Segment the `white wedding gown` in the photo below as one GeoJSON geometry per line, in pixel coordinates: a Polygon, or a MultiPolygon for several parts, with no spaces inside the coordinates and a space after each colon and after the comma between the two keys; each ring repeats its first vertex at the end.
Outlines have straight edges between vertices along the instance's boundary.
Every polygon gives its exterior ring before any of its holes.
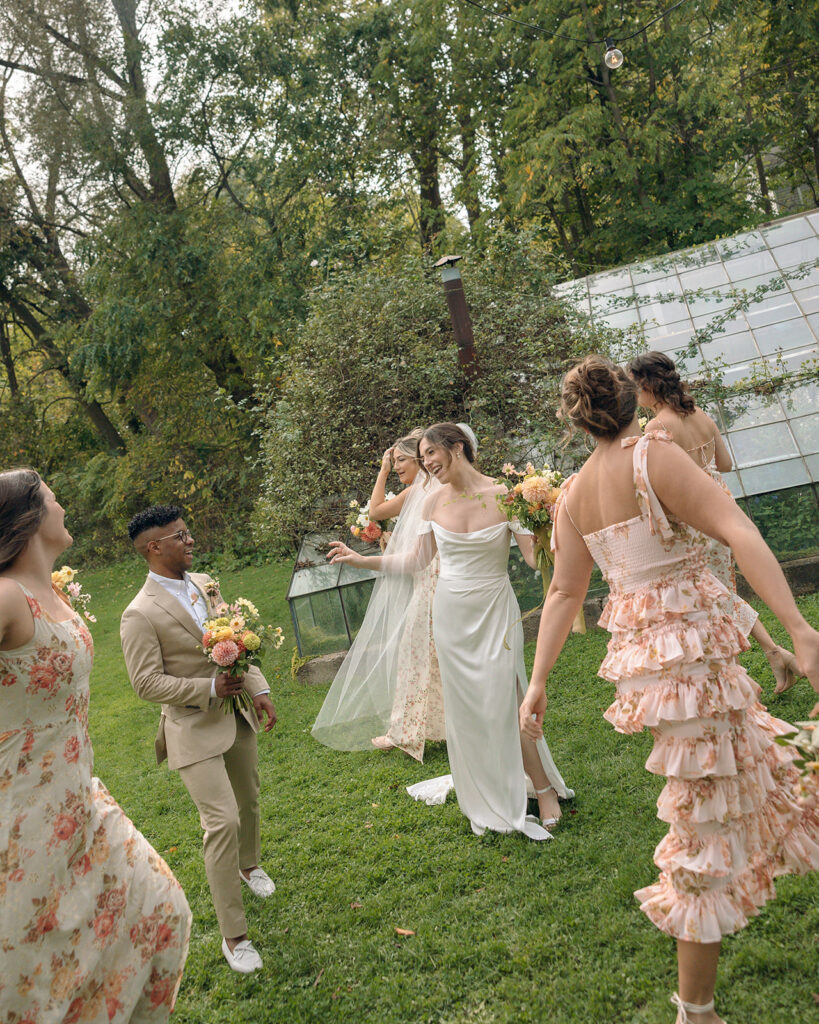
{"type": "MultiPolygon", "coordinates": [[[[505,522],[467,533],[454,533],[427,519],[421,523],[420,534],[433,533],[440,556],[440,574],[433,604],[433,628],[444,691],[447,749],[452,774],[408,787],[410,795],[431,804],[442,803],[453,783],[460,809],[469,818],[473,831],[480,836],[487,829],[502,832],[519,831],[536,840],[549,839],[551,834],[533,817],[527,817],[527,785],[520,740],[518,709],[528,684],[523,655],[523,633],[519,608],[507,572],[511,532],[529,534],[516,523],[505,522]]],[[[560,798],[572,797],[556,767],[544,738],[535,747],[547,776],[560,798]]]]}

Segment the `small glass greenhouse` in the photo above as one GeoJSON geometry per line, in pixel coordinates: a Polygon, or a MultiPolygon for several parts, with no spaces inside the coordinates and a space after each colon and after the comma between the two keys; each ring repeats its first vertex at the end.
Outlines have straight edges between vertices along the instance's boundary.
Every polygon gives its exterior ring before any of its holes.
{"type": "MultiPolygon", "coordinates": [[[[303,657],[323,655],[349,649],[362,623],[377,574],[368,570],[356,569],[346,565],[330,565],[326,559],[329,542],[337,538],[336,534],[308,534],[300,545],[287,594],[299,655],[303,657]]],[[[512,545],[508,571],[523,613],[535,607],[542,598],[540,576],[525,563],[517,547],[512,545]]],[[[362,554],[380,554],[378,545],[367,545],[355,540],[345,538],[345,542],[362,554]]]]}
{"type": "MultiPolygon", "coordinates": [[[[376,577],[375,572],[355,568],[342,564],[330,564],[326,557],[329,543],[337,538],[336,533],[308,534],[301,542],[287,594],[299,656],[316,656],[335,652],[349,648],[362,623],[376,577]]],[[[361,554],[379,554],[379,548],[349,538],[344,541],[361,554]]]]}

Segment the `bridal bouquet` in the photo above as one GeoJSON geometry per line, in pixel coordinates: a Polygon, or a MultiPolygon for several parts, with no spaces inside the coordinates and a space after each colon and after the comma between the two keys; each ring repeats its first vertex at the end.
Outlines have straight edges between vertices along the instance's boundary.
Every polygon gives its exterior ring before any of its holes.
{"type": "Polygon", "coordinates": [[[561,473],[546,466],[538,470],[529,462],[523,471],[508,462],[502,469],[503,476],[496,481],[507,487],[507,493],[498,495],[498,504],[509,520],[517,519],[523,527],[530,530],[536,536],[535,549],[537,565],[542,575],[545,596],[550,581],[552,560],[550,545],[553,526],[553,516],[563,477],[561,473]]]}
{"type": "MultiPolygon", "coordinates": [[[[550,584],[553,561],[551,550],[551,542],[556,504],[560,493],[560,485],[564,479],[562,473],[545,465],[539,470],[528,462],[524,470],[519,470],[510,462],[502,467],[502,476],[496,481],[507,488],[507,493],[498,495],[498,505],[510,521],[517,519],[523,527],[531,531],[535,537],[535,552],[536,564],[542,578],[544,601],[550,584]]],[[[572,628],[574,632],[586,633],[584,613],[581,607],[572,628]]]]}
{"type": "MultiPolygon", "coordinates": [[[[258,610],[253,603],[244,598],[239,598],[231,604],[222,603],[217,610],[223,614],[205,621],[201,647],[210,661],[221,671],[226,671],[233,676],[242,676],[251,665],[259,665],[265,646],[279,648],[284,640],[282,628],[262,624],[258,610]]],[[[226,714],[243,707],[251,708],[252,700],[244,689],[240,694],[223,699],[223,709],[226,714]]]]}
{"type": "Polygon", "coordinates": [[[74,581],[78,572],[67,565],[63,565],[60,570],[52,571],[52,585],[66,597],[72,609],[80,613],[90,622],[95,623],[97,618],[88,611],[88,605],[91,599],[90,594],[82,589],[82,585],[74,581]]]}
{"type": "MultiPolygon", "coordinates": [[[[369,512],[369,502],[362,506],[354,499],[350,502],[347,523],[353,536],[368,543],[375,543],[381,536],[383,531],[382,524],[375,520],[370,519],[369,512]]],[[[385,495],[385,500],[390,500],[396,496],[390,492],[385,495]]]]}
{"type": "Polygon", "coordinates": [[[777,743],[794,748],[798,755],[793,762],[801,774],[796,787],[796,795],[802,805],[819,811],[819,722],[795,722],[798,731],[775,737],[777,743]]]}

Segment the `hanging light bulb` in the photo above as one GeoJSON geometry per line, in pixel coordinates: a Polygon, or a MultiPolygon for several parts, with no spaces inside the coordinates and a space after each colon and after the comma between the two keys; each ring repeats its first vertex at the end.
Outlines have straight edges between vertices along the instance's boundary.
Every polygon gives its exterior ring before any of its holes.
{"type": "Polygon", "coordinates": [[[604,62],[608,68],[614,70],[620,68],[624,62],[624,57],[622,51],[615,46],[613,39],[607,37],[606,42],[606,51],[604,57],[604,62]]]}

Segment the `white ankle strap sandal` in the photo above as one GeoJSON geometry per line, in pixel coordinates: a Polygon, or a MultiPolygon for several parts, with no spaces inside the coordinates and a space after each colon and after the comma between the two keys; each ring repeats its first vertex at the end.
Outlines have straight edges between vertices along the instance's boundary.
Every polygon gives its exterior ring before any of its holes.
{"type": "Polygon", "coordinates": [[[685,1001],[675,992],[670,999],[671,1003],[676,1006],[681,1015],[678,1024],[693,1024],[688,1015],[690,1013],[702,1014],[714,1010],[714,1000],[712,999],[706,1004],[694,1004],[685,1001]]]}

